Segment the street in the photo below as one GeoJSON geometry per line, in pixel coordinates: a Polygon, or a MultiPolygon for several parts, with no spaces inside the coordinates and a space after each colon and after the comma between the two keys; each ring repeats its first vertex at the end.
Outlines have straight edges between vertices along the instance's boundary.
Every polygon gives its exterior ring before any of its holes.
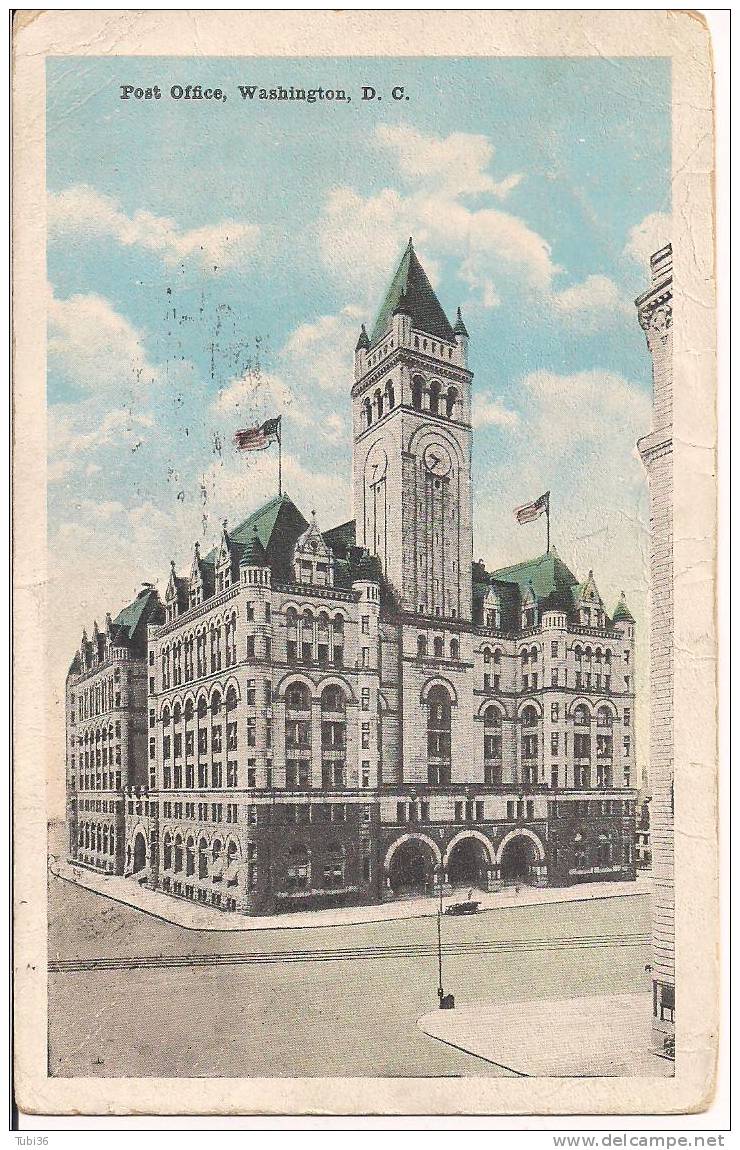
{"type": "MultiPolygon", "coordinates": [[[[504,1076],[508,1071],[422,1034],[416,1021],[437,1003],[436,922],[430,918],[349,926],[255,932],[190,932],[49,876],[49,1063],[52,1076],[504,1076]],[[107,969],[91,969],[91,959],[105,959],[107,969]]],[[[648,960],[649,898],[616,898],[598,901],[516,908],[443,921],[445,990],[454,993],[459,1006],[481,999],[517,1000],[645,991],[650,985],[644,966],[648,960]]]]}

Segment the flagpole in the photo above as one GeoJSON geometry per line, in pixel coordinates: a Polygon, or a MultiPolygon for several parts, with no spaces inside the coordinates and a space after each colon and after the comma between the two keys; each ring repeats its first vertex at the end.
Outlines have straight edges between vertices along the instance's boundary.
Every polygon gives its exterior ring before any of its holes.
{"type": "Polygon", "coordinates": [[[550,548],[550,515],[549,494],[546,507],[547,538],[547,547],[546,552],[549,556],[550,548]]]}
{"type": "Polygon", "coordinates": [[[281,422],[281,418],[278,423],[277,433],[278,449],[279,460],[278,473],[279,496],[282,496],[282,445],[281,422]]]}

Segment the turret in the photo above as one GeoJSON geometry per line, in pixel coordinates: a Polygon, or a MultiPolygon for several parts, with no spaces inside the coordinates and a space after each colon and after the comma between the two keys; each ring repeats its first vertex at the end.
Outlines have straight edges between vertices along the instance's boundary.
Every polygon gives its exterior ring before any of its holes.
{"type": "Polygon", "coordinates": [[[364,322],[361,326],[361,331],[355,349],[355,359],[354,363],[355,369],[355,379],[360,379],[365,372],[366,357],[370,344],[364,322]]]}
{"type": "Polygon", "coordinates": [[[456,343],[460,351],[461,360],[463,365],[467,367],[468,359],[469,334],[462,318],[461,309],[458,305],[456,322],[453,329],[456,343]]]}

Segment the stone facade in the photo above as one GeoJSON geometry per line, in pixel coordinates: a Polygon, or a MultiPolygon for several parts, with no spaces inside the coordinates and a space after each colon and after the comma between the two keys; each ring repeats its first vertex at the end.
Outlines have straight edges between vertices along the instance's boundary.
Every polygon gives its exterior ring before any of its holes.
{"type": "Polygon", "coordinates": [[[103,632],[95,622],[90,640],[85,631],[68,673],[65,696],[66,716],[66,806],[69,856],[76,862],[107,873],[122,874],[125,867],[125,794],[132,789],[142,791],[147,787],[146,746],[147,657],[146,628],[149,621],[161,620],[163,612],[155,591],[147,584],[136,599],[113,620],[108,614],[103,632]]]}
{"type": "Polygon", "coordinates": [[[125,795],[125,871],[172,895],[249,914],[381,900],[446,887],[493,889],[505,882],[564,884],[635,877],[634,621],[623,599],[608,614],[592,573],[579,582],[553,549],[531,561],[493,572],[472,559],[470,373],[467,334],[461,315],[451,327],[410,244],[372,330],[358,340],[353,391],[355,519],[327,531],[281,494],[232,530],[224,523],[219,544],[204,557],[196,544],[189,573],[170,572],[162,620],[152,620],[147,635],[147,767],[139,790],[125,795]]]}
{"type": "Polygon", "coordinates": [[[653,408],[652,429],[638,444],[650,485],[651,533],[650,567],[651,583],[651,671],[651,718],[650,777],[652,796],[650,811],[652,861],[654,882],[653,941],[653,1020],[656,1043],[669,1050],[675,1034],[674,1017],[675,1008],[673,830],[673,475],[672,328],[672,250],[670,244],[651,256],[651,287],[636,300],[640,325],[645,332],[653,366],[653,408]]]}

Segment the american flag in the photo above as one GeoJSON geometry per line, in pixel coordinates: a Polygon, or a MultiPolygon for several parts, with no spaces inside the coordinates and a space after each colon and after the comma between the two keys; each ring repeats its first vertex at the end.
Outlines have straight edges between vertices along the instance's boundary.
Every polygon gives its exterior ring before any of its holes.
{"type": "Polygon", "coordinates": [[[251,428],[236,431],[234,437],[234,443],[239,451],[256,451],[265,449],[275,442],[280,440],[280,427],[281,415],[267,420],[261,425],[257,425],[251,428]]]}
{"type": "Polygon", "coordinates": [[[520,506],[513,511],[517,521],[520,525],[528,523],[534,520],[544,513],[549,514],[549,500],[550,492],[548,491],[533,502],[520,506]]]}

